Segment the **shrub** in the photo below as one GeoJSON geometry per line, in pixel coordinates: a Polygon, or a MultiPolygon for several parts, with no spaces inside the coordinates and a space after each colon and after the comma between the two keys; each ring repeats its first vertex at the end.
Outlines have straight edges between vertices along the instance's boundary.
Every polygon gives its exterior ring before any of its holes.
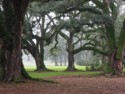
{"type": "Polygon", "coordinates": [[[91,70],[89,66],[86,66],[86,71],[91,71],[91,70]]]}
{"type": "Polygon", "coordinates": [[[82,66],[90,66],[91,64],[83,60],[82,61],[80,60],[76,62],[77,65],[82,66]]]}
{"type": "Polygon", "coordinates": [[[107,68],[106,69],[107,65],[105,64],[98,64],[98,65],[93,63],[93,65],[92,63],[90,67],[86,67],[86,71],[105,71],[107,68]]]}

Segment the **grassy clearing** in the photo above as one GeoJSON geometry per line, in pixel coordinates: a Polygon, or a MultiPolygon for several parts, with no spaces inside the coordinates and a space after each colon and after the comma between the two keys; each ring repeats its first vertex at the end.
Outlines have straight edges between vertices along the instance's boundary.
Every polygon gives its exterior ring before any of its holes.
{"type": "Polygon", "coordinates": [[[36,68],[36,66],[24,66],[27,72],[28,71],[34,71],[36,68]]]}
{"type": "Polygon", "coordinates": [[[100,72],[66,72],[62,71],[58,72],[30,72],[32,71],[28,72],[31,77],[36,78],[45,78],[59,76],[72,76],[77,75],[75,76],[80,75],[91,76],[95,76],[100,74],[100,72]]]}
{"type": "MultiPolygon", "coordinates": [[[[66,70],[67,66],[47,66],[48,69],[56,71],[62,71],[66,70]]],[[[25,66],[26,70],[28,71],[32,71],[36,69],[36,66],[25,66]]],[[[86,69],[86,67],[84,66],[77,66],[75,67],[79,70],[85,71],[86,69]]]]}
{"type": "Polygon", "coordinates": [[[59,76],[66,76],[81,75],[90,75],[91,76],[98,75],[101,73],[99,72],[85,72],[86,69],[85,66],[77,66],[75,67],[79,70],[83,70],[82,71],[76,72],[68,72],[64,71],[66,68],[66,66],[47,66],[48,69],[53,70],[55,71],[51,72],[38,72],[32,71],[36,69],[36,67],[32,66],[27,66],[25,67],[31,77],[36,78],[45,78],[59,76]]]}

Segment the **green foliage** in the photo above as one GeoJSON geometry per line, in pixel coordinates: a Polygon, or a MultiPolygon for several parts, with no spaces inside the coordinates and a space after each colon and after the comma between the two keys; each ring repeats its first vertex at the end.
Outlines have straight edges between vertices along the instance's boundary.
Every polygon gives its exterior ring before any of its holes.
{"type": "Polygon", "coordinates": [[[106,68],[106,64],[101,64],[97,66],[95,66],[95,70],[98,71],[104,71],[106,68]]]}
{"type": "Polygon", "coordinates": [[[110,74],[108,73],[114,73],[114,69],[113,69],[108,65],[110,64],[106,64],[105,66],[104,73],[110,74]]]}
{"type": "Polygon", "coordinates": [[[116,74],[116,70],[113,68],[111,67],[113,66],[108,63],[107,63],[103,65],[103,70],[104,74],[109,74],[113,75],[116,74]]]}
{"type": "Polygon", "coordinates": [[[86,66],[86,71],[105,71],[107,68],[107,64],[101,64],[95,63],[97,64],[92,63],[94,64],[91,64],[91,66],[86,66]]]}
{"type": "Polygon", "coordinates": [[[91,71],[91,70],[90,66],[86,66],[86,71],[91,71]]]}
{"type": "Polygon", "coordinates": [[[106,32],[108,40],[108,44],[109,48],[108,49],[110,54],[114,49],[115,47],[116,49],[116,42],[115,35],[115,31],[113,23],[110,22],[110,23],[106,25],[106,30],[107,28],[106,32]]]}
{"type": "MultiPolygon", "coordinates": [[[[123,27],[120,34],[118,43],[117,56],[116,55],[117,59],[121,59],[122,55],[122,52],[124,48],[125,36],[125,28],[123,24],[123,27]]],[[[123,23],[124,24],[125,24],[125,22],[123,23]]]]}
{"type": "Polygon", "coordinates": [[[121,59],[122,55],[123,47],[123,45],[119,45],[117,53],[117,57],[116,55],[117,59],[121,59]]]}

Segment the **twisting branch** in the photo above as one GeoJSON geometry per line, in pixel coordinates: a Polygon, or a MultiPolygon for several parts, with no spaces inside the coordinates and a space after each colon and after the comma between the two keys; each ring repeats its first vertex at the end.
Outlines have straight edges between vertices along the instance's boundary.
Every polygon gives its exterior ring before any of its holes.
{"type": "Polygon", "coordinates": [[[91,50],[103,55],[108,56],[108,52],[104,52],[94,47],[89,46],[87,47],[81,47],[77,49],[76,48],[73,52],[73,54],[76,54],[83,50],[91,50]]]}
{"type": "Polygon", "coordinates": [[[53,56],[53,50],[59,48],[57,47],[58,43],[58,34],[56,34],[55,39],[56,43],[55,43],[54,47],[52,47],[50,51],[53,56]]]}

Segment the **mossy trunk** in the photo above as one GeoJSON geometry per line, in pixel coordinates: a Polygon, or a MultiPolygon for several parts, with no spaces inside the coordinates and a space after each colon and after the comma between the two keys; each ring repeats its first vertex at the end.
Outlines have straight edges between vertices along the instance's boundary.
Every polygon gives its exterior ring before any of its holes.
{"type": "Polygon", "coordinates": [[[118,43],[117,56],[115,56],[119,59],[122,59],[125,55],[125,20],[124,20],[122,28],[120,34],[119,38],[118,43]]]}
{"type": "Polygon", "coordinates": [[[109,6],[109,4],[105,2],[104,1],[105,7],[103,10],[106,16],[107,14],[108,18],[105,18],[105,22],[106,32],[107,46],[108,52],[108,67],[110,71],[108,72],[114,73],[114,68],[113,65],[114,67],[114,62],[112,62],[112,56],[114,52],[114,51],[116,48],[116,44],[115,33],[114,22],[110,15],[110,12],[108,4],[109,6]]]}
{"type": "Polygon", "coordinates": [[[0,80],[1,82],[4,78],[5,74],[5,70],[4,59],[3,54],[1,41],[0,43],[0,80]]]}
{"type": "Polygon", "coordinates": [[[121,30],[119,38],[118,43],[117,43],[118,45],[117,46],[116,62],[115,63],[117,64],[117,70],[119,71],[117,73],[119,72],[119,74],[121,74],[122,75],[123,74],[123,67],[124,67],[124,57],[125,57],[125,19],[124,19],[123,25],[121,30]],[[117,63],[116,62],[117,62],[117,63]]]}
{"type": "Polygon", "coordinates": [[[43,59],[43,55],[42,57],[38,54],[33,58],[35,58],[36,66],[36,71],[48,70],[47,69],[45,65],[43,59]]]}
{"type": "MultiPolygon", "coordinates": [[[[44,25],[45,25],[45,15],[42,17],[42,26],[40,28],[41,28],[40,49],[39,49],[39,46],[37,46],[37,52],[35,58],[37,69],[36,69],[37,71],[42,71],[43,70],[44,71],[44,70],[47,70],[46,66],[45,66],[45,63],[44,63],[44,37],[45,37],[45,33],[46,32],[44,28],[44,25]],[[39,51],[40,50],[40,51],[39,51]]],[[[38,44],[37,44],[38,45],[38,44]]]]}
{"type": "Polygon", "coordinates": [[[39,45],[38,47],[37,45],[36,52],[35,56],[34,56],[37,68],[36,70],[39,71],[41,71],[44,70],[42,71],[46,70],[47,70],[47,69],[44,62],[44,41],[41,37],[40,42],[40,53],[39,50],[39,45]]]}
{"type": "Polygon", "coordinates": [[[76,70],[75,66],[74,65],[74,56],[73,52],[74,48],[73,43],[73,33],[70,32],[70,36],[68,40],[68,46],[67,50],[68,54],[68,64],[67,71],[72,71],[76,70]]]}
{"type": "Polygon", "coordinates": [[[22,62],[22,57],[21,59],[21,75],[22,75],[24,79],[32,79],[26,71],[22,62]]]}
{"type": "MultiPolygon", "coordinates": [[[[107,0],[104,0],[103,4],[104,6],[103,11],[106,16],[107,14],[107,17],[105,19],[104,24],[105,22],[106,32],[107,41],[108,55],[108,67],[110,71],[109,72],[115,75],[123,74],[122,73],[123,70],[122,65],[122,58],[121,60],[122,51],[118,51],[122,48],[121,47],[123,48],[123,46],[118,46],[116,45],[115,30],[114,24],[117,17],[117,11],[115,9],[117,8],[113,5],[112,6],[112,2],[107,2],[107,0]],[[111,10],[112,12],[112,17],[111,14],[111,10]],[[114,12],[115,11],[115,14],[114,12]]],[[[124,44],[122,43],[121,43],[122,45],[124,44]]]]}
{"type": "Polygon", "coordinates": [[[123,26],[120,33],[119,39],[117,44],[117,48],[116,45],[116,44],[115,40],[116,42],[114,32],[116,30],[111,29],[114,28],[110,26],[112,25],[109,25],[110,27],[107,26],[107,31],[110,30],[110,32],[107,32],[108,36],[107,35],[108,43],[109,57],[109,67],[113,75],[123,75],[123,62],[125,54],[125,21],[123,22],[123,26]]]}
{"type": "Polygon", "coordinates": [[[74,57],[72,53],[68,53],[68,64],[67,71],[72,71],[76,70],[74,64],[74,57]]]}
{"type": "Polygon", "coordinates": [[[6,27],[6,31],[7,35],[6,34],[6,39],[4,39],[4,55],[5,59],[4,63],[5,67],[5,74],[4,81],[8,82],[12,81],[16,82],[17,81],[21,81],[24,76],[22,74],[22,70],[21,65],[22,65],[20,61],[21,53],[21,46],[22,40],[23,26],[24,18],[26,11],[29,1],[21,0],[17,1],[19,0],[3,0],[2,5],[3,5],[5,20],[6,27]]]}
{"type": "Polygon", "coordinates": [[[5,69],[6,72],[5,79],[3,80],[8,81],[16,81],[21,80],[21,64],[20,60],[21,52],[21,43],[22,29],[22,22],[17,23],[14,27],[15,28],[14,31],[14,33],[15,31],[14,36],[17,36],[13,38],[13,43],[14,41],[13,47],[14,48],[10,49],[7,47],[11,45],[6,45],[5,48],[4,52],[5,50],[5,63],[6,71],[5,69]]]}
{"type": "Polygon", "coordinates": [[[2,81],[3,80],[5,76],[5,72],[4,65],[1,61],[0,63],[0,81],[2,81]]]}
{"type": "MultiPolygon", "coordinates": [[[[116,44],[115,35],[115,31],[114,26],[112,22],[110,22],[105,25],[106,27],[106,33],[107,41],[108,55],[108,66],[109,70],[113,70],[111,71],[109,71],[115,73],[112,71],[114,71],[113,64],[114,66],[114,62],[112,62],[112,56],[113,52],[116,48],[116,44]]],[[[113,56],[113,58],[114,58],[114,57],[113,56]]]]}

